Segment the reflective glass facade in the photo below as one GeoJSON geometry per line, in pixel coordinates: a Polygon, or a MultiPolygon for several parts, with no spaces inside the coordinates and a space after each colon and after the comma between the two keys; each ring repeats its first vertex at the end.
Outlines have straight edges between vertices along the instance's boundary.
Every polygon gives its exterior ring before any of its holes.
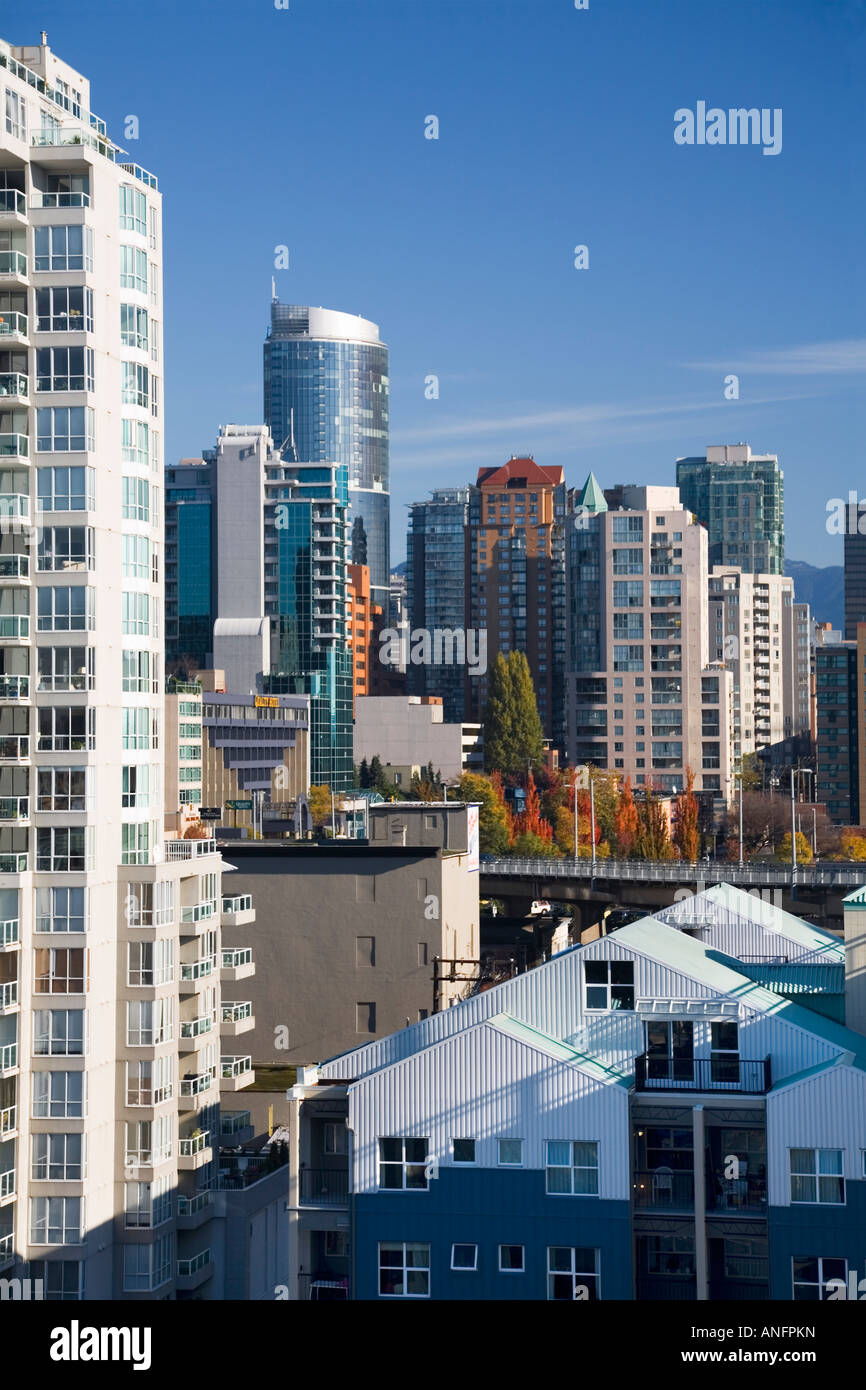
{"type": "Polygon", "coordinates": [[[374,325],[348,314],[272,303],[271,326],[264,348],[264,416],[275,444],[285,458],[302,462],[338,462],[345,470],[350,495],[352,546],[349,560],[370,566],[374,601],[387,605],[390,567],[389,510],[389,402],[388,351],[374,325]]]}
{"type": "Polygon", "coordinates": [[[212,553],[212,498],[210,469],[205,465],[167,469],[165,496],[166,526],[166,576],[165,593],[166,663],[189,661],[202,669],[207,667],[212,649],[214,614],[214,591],[212,553]]]}
{"type": "Polygon", "coordinates": [[[713,459],[687,458],[677,460],[677,484],[683,506],[694,513],[709,532],[709,566],[736,565],[745,573],[784,574],[784,498],[783,473],[775,456],[752,456],[722,461],[713,459]]]}
{"type": "MultiPolygon", "coordinates": [[[[468,518],[469,487],[434,489],[431,500],[411,504],[407,545],[407,605],[410,629],[463,629],[465,625],[465,529],[468,518]]],[[[461,666],[440,664],[421,665],[410,663],[407,668],[409,694],[442,696],[445,723],[463,722],[465,718],[465,672],[461,666]]]]}

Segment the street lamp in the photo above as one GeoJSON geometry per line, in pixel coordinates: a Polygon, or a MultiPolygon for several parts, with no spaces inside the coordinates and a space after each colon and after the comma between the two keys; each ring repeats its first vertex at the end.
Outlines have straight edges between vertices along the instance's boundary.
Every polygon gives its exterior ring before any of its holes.
{"type": "Polygon", "coordinates": [[[596,864],[596,829],[594,799],[594,780],[590,772],[591,821],[591,854],[593,870],[596,864]]]}
{"type": "Polygon", "coordinates": [[[792,876],[796,874],[797,866],[796,821],[795,798],[795,770],[792,766],[791,771],[791,828],[792,850],[792,876]]]}

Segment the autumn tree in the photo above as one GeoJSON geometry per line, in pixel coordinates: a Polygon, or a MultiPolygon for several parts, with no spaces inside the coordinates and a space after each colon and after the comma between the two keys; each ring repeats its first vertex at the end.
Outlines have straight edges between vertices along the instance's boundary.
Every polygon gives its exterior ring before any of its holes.
{"type": "Polygon", "coordinates": [[[614,832],[619,855],[627,858],[632,851],[638,828],[638,814],[632,791],[630,777],[626,778],[619,797],[614,818],[614,832]]]}
{"type": "Polygon", "coordinates": [[[696,863],[700,847],[698,803],[693,791],[695,777],[691,767],[686,768],[686,787],[676,800],[674,815],[673,842],[682,860],[691,863],[696,863]]]}
{"type": "Polygon", "coordinates": [[[309,790],[308,802],[311,816],[314,827],[319,828],[331,820],[332,806],[332,795],[331,788],[326,785],[312,785],[309,790]]]}
{"type": "Polygon", "coordinates": [[[859,862],[866,860],[866,837],[849,828],[841,832],[839,847],[840,856],[845,860],[859,862]]]}
{"type": "MultiPolygon", "coordinates": [[[[803,833],[797,832],[796,841],[797,864],[811,864],[814,858],[811,845],[803,833]]],[[[777,849],[776,858],[779,862],[792,863],[791,833],[787,832],[783,838],[777,849]]]]}
{"type": "Polygon", "coordinates": [[[651,788],[647,788],[644,796],[638,805],[638,827],[634,843],[634,850],[636,857],[647,860],[670,860],[673,856],[673,847],[671,842],[668,819],[665,808],[659,798],[652,792],[651,788]]]}
{"type": "Polygon", "coordinates": [[[461,776],[459,784],[459,794],[461,801],[479,804],[479,840],[481,854],[500,855],[509,851],[512,836],[510,818],[503,796],[501,780],[496,784],[492,778],[468,772],[461,776]]]}

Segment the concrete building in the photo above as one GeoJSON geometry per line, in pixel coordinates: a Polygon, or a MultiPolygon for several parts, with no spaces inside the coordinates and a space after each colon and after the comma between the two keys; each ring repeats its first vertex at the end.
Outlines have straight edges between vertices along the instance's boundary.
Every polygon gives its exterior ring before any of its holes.
{"type": "Polygon", "coordinates": [[[288,461],[339,465],[341,493],[347,487],[351,532],[350,562],[369,566],[373,599],[386,613],[389,599],[390,573],[389,358],[376,324],[352,314],[308,306],[282,305],[275,299],[271,304],[270,325],[264,348],[264,417],[279,451],[288,461]]]}
{"type": "MultiPolygon", "coordinates": [[[[407,541],[406,610],[409,631],[461,631],[466,626],[466,568],[465,555],[470,491],[468,487],[434,489],[429,500],[410,504],[407,541]]],[[[442,699],[447,723],[458,723],[466,717],[466,672],[462,665],[434,661],[407,663],[408,693],[418,696],[437,696],[442,699]]]]}
{"type": "Polygon", "coordinates": [[[347,569],[347,640],[351,655],[352,675],[353,715],[357,697],[371,695],[376,651],[374,647],[374,626],[376,619],[382,617],[381,607],[371,602],[369,566],[350,564],[347,569]]]}
{"type": "Polygon", "coordinates": [[[622,487],[622,509],[611,511],[593,479],[572,499],[568,543],[569,672],[566,684],[569,759],[575,763],[589,763],[631,777],[634,786],[672,793],[683,790],[688,767],[695,775],[695,790],[722,804],[729,800],[731,769],[729,717],[731,677],[720,664],[710,661],[707,604],[707,535],[671,487],[622,487]]]}
{"type": "MultiPolygon", "coordinates": [[[[809,1301],[852,1297],[866,1259],[866,1188],[862,1146],[866,1129],[866,1038],[814,1008],[814,972],[838,971],[835,963],[801,963],[797,1002],[768,987],[746,949],[741,960],[658,918],[644,918],[387,1037],[302,1071],[291,1091],[289,1230],[292,1298],[560,1301],[809,1301]]],[[[762,935],[800,947],[803,927],[767,917],[765,904],[743,893],[735,901],[692,899],[692,907],[712,919],[711,932],[762,944],[762,935]]],[[[851,900],[851,943],[862,936],[851,900]]]]}
{"type": "Polygon", "coordinates": [[[755,752],[765,756],[772,765],[790,766],[811,749],[811,667],[810,618],[808,605],[795,603],[793,580],[780,575],[745,573],[737,567],[715,566],[709,576],[709,631],[710,659],[723,664],[733,675],[733,700],[732,755],[734,762],[755,752]]]}
{"type": "MultiPolygon", "coordinates": [[[[259,1063],[305,1063],[372,1037],[382,1037],[428,1014],[434,1006],[434,961],[478,960],[480,946],[478,876],[470,850],[467,807],[460,804],[370,804],[370,843],[277,844],[232,843],[232,892],[256,897],[256,926],[240,933],[238,939],[252,946],[259,969],[249,988],[257,1030],[246,1043],[259,1063]]],[[[467,989],[467,980],[449,978],[469,973],[449,966],[439,972],[438,1007],[446,1008],[467,989]]]]}
{"type": "Polygon", "coordinates": [[[164,773],[165,791],[165,829],[182,836],[191,822],[198,819],[203,802],[202,764],[202,686],[199,681],[181,682],[168,677],[165,700],[164,773]]]}
{"type": "Polygon", "coordinates": [[[704,457],[678,458],[676,477],[683,505],[695,514],[709,532],[709,566],[736,566],[746,573],[781,575],[784,571],[784,476],[775,454],[753,454],[748,443],[734,445],[709,446],[704,457]]]}
{"type": "Polygon", "coordinates": [[[830,820],[843,826],[860,825],[862,815],[860,766],[864,758],[863,747],[866,724],[866,693],[864,689],[864,663],[866,659],[866,623],[858,626],[859,641],[845,641],[837,630],[817,629],[814,653],[816,708],[815,762],[816,766],[816,800],[824,803],[830,820]]]}
{"type": "Polygon", "coordinates": [[[397,696],[393,697],[361,697],[357,700],[354,733],[354,757],[356,765],[378,756],[383,765],[403,768],[432,765],[435,772],[440,772],[446,782],[456,781],[464,771],[480,771],[483,765],[483,741],[481,724],[445,723],[443,698],[434,696],[397,696]]]}
{"type": "MultiPolygon", "coordinates": [[[[222,862],[214,841],[180,840],[164,835],[162,573],[162,213],[156,177],[124,158],[90,107],[89,81],[52,53],[42,45],[0,47],[6,118],[0,138],[0,219],[5,396],[0,421],[2,511],[29,529],[4,533],[0,625],[0,1272],[41,1279],[49,1299],[184,1298],[213,1276],[206,1229],[217,1179],[220,1090],[238,1091],[253,1077],[246,1057],[219,1036],[239,1031],[221,989],[239,973],[238,957],[222,957],[222,862]]],[[[228,908],[224,919],[237,923],[245,914],[228,908]]]]}
{"type": "MultiPolygon", "coordinates": [[[[562,468],[541,466],[531,458],[512,458],[504,465],[482,468],[470,493],[466,561],[467,584],[466,627],[487,633],[487,671],[500,653],[520,650],[527,656],[545,737],[559,747],[564,740],[562,687],[564,671],[565,589],[565,552],[564,533],[566,490],[562,468]]],[[[466,671],[466,714],[472,720],[481,721],[487,694],[486,676],[466,671]]]]}

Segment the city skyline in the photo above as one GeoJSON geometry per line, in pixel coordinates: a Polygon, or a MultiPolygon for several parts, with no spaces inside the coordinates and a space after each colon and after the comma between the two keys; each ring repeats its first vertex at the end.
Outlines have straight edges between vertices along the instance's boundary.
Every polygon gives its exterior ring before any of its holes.
{"type": "MultiPolygon", "coordinates": [[[[638,3],[581,13],[551,0],[539,25],[537,4],[412,7],[376,0],[357,8],[298,3],[286,11],[249,11],[238,34],[234,9],[212,5],[207,28],[156,3],[152,16],[171,23],[173,43],[156,51],[147,91],[131,86],[114,61],[124,42],[124,15],[84,41],[77,22],[49,3],[42,17],[52,45],[89,69],[101,112],[120,133],[135,114],[141,139],[125,141],[132,159],[165,170],[168,315],[167,461],[197,454],[223,423],[260,421],[260,349],[273,278],[280,301],[358,313],[378,323],[392,355],[392,563],[403,561],[403,508],[425,494],[431,468],[439,485],[464,485],[477,467],[529,452],[544,466],[562,466],[573,487],[593,468],[604,485],[646,477],[673,484],[676,458],[741,440],[779,455],[788,487],[788,554],[823,565],[841,563],[842,545],[823,526],[828,496],[846,491],[838,460],[852,456],[863,409],[855,394],[865,357],[856,314],[862,281],[854,242],[862,197],[838,131],[854,136],[862,119],[847,73],[856,53],[853,11],[831,27],[820,4],[786,6],[784,27],[774,23],[773,8],[733,4],[717,15],[673,2],[664,28],[638,3]],[[771,160],[755,149],[678,148],[673,139],[675,109],[706,101],[785,110],[785,148],[771,160]],[[213,104],[206,75],[230,55],[235,69],[264,44],[291,53],[297,78],[289,95],[263,84],[246,93],[243,124],[213,104]],[[218,361],[200,349],[227,313],[225,295],[207,296],[229,258],[232,264],[231,351],[218,361]],[[245,171],[216,228],[203,238],[195,229],[201,208],[234,166],[245,171]],[[367,180],[371,149],[402,190],[396,210],[367,180]],[[326,34],[333,99],[324,102],[302,59],[319,54],[326,34]],[[181,154],[172,135],[180,122],[203,133],[195,162],[181,154]],[[519,55],[526,93],[516,114],[502,79],[519,55]],[[258,178],[267,189],[266,210],[251,233],[246,195],[258,178]],[[572,267],[577,244],[589,247],[589,270],[572,267]],[[739,375],[739,400],[724,399],[724,380],[739,375]],[[843,76],[829,89],[821,67],[832,62],[843,76]],[[439,118],[438,140],[424,139],[429,114],[439,118]],[[526,213],[513,216],[515,178],[526,213]],[[350,204],[364,213],[344,223],[338,214],[350,204]],[[802,51],[812,51],[816,70],[802,71],[802,51]],[[184,82],[171,81],[185,47],[184,82]],[[427,399],[429,377],[438,377],[438,398],[427,399]],[[171,87],[170,108],[154,95],[171,87]],[[289,269],[274,267],[284,246],[289,269]],[[357,52],[369,60],[359,77],[357,52]],[[317,122],[303,119],[316,102],[317,122]]],[[[22,4],[11,5],[6,27],[26,40],[33,25],[22,4]]]]}

